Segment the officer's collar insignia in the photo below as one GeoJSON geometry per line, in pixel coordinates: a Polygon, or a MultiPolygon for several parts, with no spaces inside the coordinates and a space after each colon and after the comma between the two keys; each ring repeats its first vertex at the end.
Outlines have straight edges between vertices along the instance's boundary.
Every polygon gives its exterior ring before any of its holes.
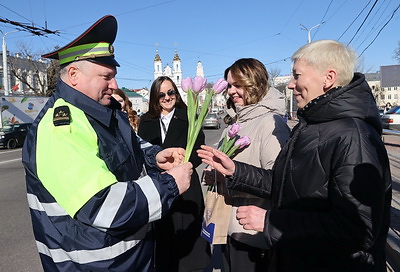
{"type": "Polygon", "coordinates": [[[68,106],[60,106],[56,108],[55,108],[53,116],[53,123],[55,126],[68,125],[70,124],[71,118],[70,111],[68,106]]]}

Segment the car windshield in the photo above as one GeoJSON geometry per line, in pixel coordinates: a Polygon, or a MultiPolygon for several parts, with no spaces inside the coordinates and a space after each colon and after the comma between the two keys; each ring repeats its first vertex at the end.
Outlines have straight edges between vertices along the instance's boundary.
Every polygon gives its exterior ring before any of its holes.
{"type": "Polygon", "coordinates": [[[206,118],[207,119],[217,119],[217,114],[213,113],[209,113],[206,118]]]}
{"type": "Polygon", "coordinates": [[[5,127],[4,125],[1,129],[0,127],[0,131],[4,132],[8,132],[13,130],[13,126],[7,125],[5,127]]]}
{"type": "Polygon", "coordinates": [[[393,107],[386,112],[386,114],[395,114],[400,113],[400,106],[396,106],[394,107],[393,107]]]}

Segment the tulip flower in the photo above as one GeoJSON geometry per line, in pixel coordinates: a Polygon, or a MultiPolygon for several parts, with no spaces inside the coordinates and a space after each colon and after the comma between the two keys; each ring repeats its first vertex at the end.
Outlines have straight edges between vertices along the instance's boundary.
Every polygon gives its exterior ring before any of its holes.
{"type": "Polygon", "coordinates": [[[235,142],[235,146],[237,146],[242,149],[243,148],[249,145],[251,141],[249,137],[247,136],[243,136],[241,137],[235,142]]]}
{"type": "Polygon", "coordinates": [[[225,83],[221,79],[214,85],[217,90],[211,89],[207,90],[207,93],[200,112],[196,117],[198,110],[198,94],[204,90],[208,80],[200,76],[196,76],[193,80],[189,77],[182,80],[181,85],[183,91],[187,92],[187,113],[189,125],[188,126],[188,136],[187,140],[185,161],[183,162],[188,162],[192,152],[195,143],[205,118],[208,112],[214,93],[222,92],[226,87],[225,83]]]}
{"type": "Polygon", "coordinates": [[[229,83],[222,78],[220,78],[213,86],[214,91],[218,94],[225,90],[228,84],[229,83]]]}
{"type": "Polygon", "coordinates": [[[192,79],[190,77],[186,77],[188,78],[182,80],[181,85],[181,87],[184,92],[188,92],[189,89],[192,89],[192,79]]]}
{"type": "Polygon", "coordinates": [[[192,89],[194,92],[199,93],[203,91],[207,83],[207,79],[204,78],[200,76],[196,76],[193,80],[192,89]]]}
{"type": "Polygon", "coordinates": [[[239,149],[242,149],[249,145],[251,142],[250,138],[248,136],[244,136],[240,137],[238,133],[241,127],[238,123],[234,123],[229,129],[223,140],[223,141],[219,148],[220,151],[226,154],[230,157],[239,149]]]}
{"type": "Polygon", "coordinates": [[[238,133],[241,127],[240,126],[238,123],[234,123],[228,131],[228,135],[230,139],[231,138],[235,137],[238,133]]]}

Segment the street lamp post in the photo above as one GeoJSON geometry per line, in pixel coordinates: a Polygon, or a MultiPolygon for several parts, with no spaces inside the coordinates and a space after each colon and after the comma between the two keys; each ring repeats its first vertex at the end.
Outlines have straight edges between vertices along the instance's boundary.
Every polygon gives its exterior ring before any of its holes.
{"type": "Polygon", "coordinates": [[[7,54],[6,41],[5,39],[6,35],[12,33],[17,32],[20,30],[10,31],[12,32],[2,33],[4,32],[0,30],[0,31],[2,34],[2,50],[3,68],[3,83],[4,93],[6,96],[9,95],[9,90],[8,73],[7,54]]]}
{"type": "Polygon", "coordinates": [[[319,26],[325,22],[323,22],[314,26],[309,29],[302,24],[300,24],[303,28],[301,29],[308,31],[308,43],[312,42],[311,41],[311,36],[310,34],[312,29],[313,29],[319,26]]]}

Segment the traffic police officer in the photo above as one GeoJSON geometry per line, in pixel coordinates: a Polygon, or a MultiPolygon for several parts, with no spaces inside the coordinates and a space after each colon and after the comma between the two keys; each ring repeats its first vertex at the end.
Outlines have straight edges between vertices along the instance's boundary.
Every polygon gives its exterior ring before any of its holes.
{"type": "Polygon", "coordinates": [[[163,150],[140,139],[133,131],[125,114],[118,110],[119,103],[111,98],[112,90],[118,87],[115,79],[117,62],[114,57],[112,44],[115,40],[117,29],[117,20],[112,16],[104,16],[81,35],[66,46],[42,56],[47,58],[58,59],[61,65],[60,76],[56,90],[34,122],[23,147],[23,163],[26,171],[27,193],[37,247],[45,271],[152,271],[154,246],[151,229],[151,223],[166,214],[175,198],[189,187],[192,168],[190,163],[178,165],[184,154],[184,149],[169,149],[163,150]],[[161,173],[161,168],[169,171],[161,173]]]}

